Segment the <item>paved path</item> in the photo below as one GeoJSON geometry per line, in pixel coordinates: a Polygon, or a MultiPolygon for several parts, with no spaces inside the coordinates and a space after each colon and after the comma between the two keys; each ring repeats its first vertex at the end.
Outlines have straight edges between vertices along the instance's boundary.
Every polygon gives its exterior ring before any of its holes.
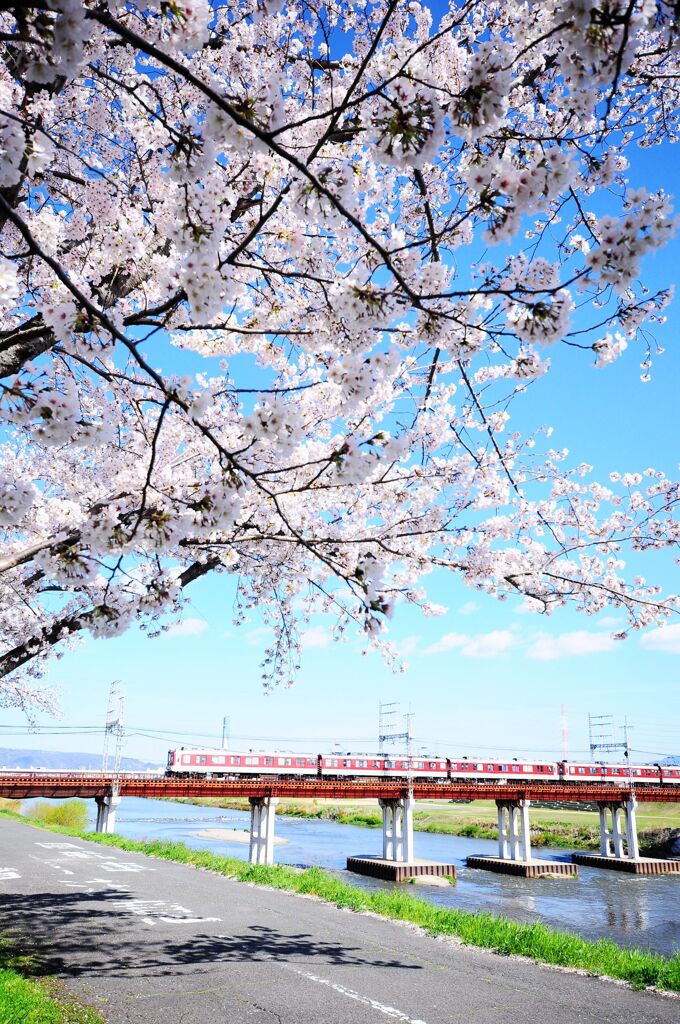
{"type": "Polygon", "coordinates": [[[110,1024],[389,1024],[582,1024],[678,1024],[680,1001],[483,952],[425,937],[415,930],[366,915],[353,914],[300,896],[253,887],[191,868],[64,837],[0,819],[0,928],[40,942],[49,970],[63,977],[70,989],[98,1007],[110,1024]]]}

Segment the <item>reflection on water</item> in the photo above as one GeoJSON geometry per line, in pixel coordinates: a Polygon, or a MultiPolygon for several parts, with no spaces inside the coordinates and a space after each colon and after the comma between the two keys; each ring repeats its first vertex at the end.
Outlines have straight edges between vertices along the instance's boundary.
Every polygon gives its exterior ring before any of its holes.
{"type": "MultiPolygon", "coordinates": [[[[415,833],[416,856],[457,864],[458,880],[456,887],[420,887],[412,891],[435,904],[469,910],[486,910],[521,921],[543,921],[552,927],[576,932],[589,939],[610,938],[622,945],[634,945],[668,954],[680,951],[680,876],[637,876],[579,866],[579,878],[526,879],[465,868],[465,859],[470,854],[496,853],[496,842],[422,833],[415,833]]],[[[124,797],[118,815],[116,832],[133,839],[169,839],[184,842],[191,847],[247,859],[248,845],[198,837],[194,833],[205,828],[248,829],[250,815],[246,812],[124,797]]],[[[344,871],[347,855],[378,854],[382,849],[381,830],[342,825],[327,821],[276,817],[276,835],[287,842],[274,851],[277,862],[318,866],[344,871]]],[[[390,888],[393,884],[350,874],[351,883],[370,888],[390,888]]],[[[563,850],[541,850],[542,857],[568,861],[570,855],[563,850]]]]}

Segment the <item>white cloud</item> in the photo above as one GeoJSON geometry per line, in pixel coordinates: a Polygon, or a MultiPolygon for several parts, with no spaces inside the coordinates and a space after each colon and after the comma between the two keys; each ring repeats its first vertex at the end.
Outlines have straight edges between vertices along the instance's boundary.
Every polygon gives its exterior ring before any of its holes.
{"type": "Polygon", "coordinates": [[[536,660],[554,660],[565,657],[594,654],[612,650],[618,642],[606,633],[593,633],[581,630],[562,634],[556,636],[544,633],[535,634],[530,643],[526,653],[529,658],[536,660]]]}
{"type": "Polygon", "coordinates": [[[446,652],[455,648],[460,647],[467,642],[469,638],[466,635],[452,632],[444,635],[440,640],[427,648],[424,653],[428,655],[432,655],[446,652]]]}
{"type": "Polygon", "coordinates": [[[488,633],[477,634],[472,636],[458,633],[449,633],[445,635],[437,642],[426,649],[425,654],[439,654],[455,649],[459,649],[462,656],[480,658],[491,658],[498,657],[517,645],[519,641],[515,635],[509,630],[495,630],[488,633]]]}
{"type": "Polygon", "coordinates": [[[465,656],[480,658],[493,658],[498,657],[517,645],[519,641],[515,635],[508,630],[497,630],[484,634],[478,634],[470,638],[461,648],[461,653],[465,656]]]}
{"type": "Polygon", "coordinates": [[[395,645],[399,655],[404,658],[412,656],[417,650],[422,637],[415,635],[406,637],[398,641],[395,645]]]}
{"type": "Polygon", "coordinates": [[[607,615],[609,616],[604,616],[596,620],[596,626],[605,629],[613,629],[620,630],[625,628],[625,620],[621,616],[607,615]]]}
{"type": "Polygon", "coordinates": [[[666,653],[680,654],[680,624],[676,624],[654,629],[642,635],[640,641],[641,646],[649,650],[660,651],[666,653]]]}
{"type": "Polygon", "coordinates": [[[332,642],[332,636],[322,625],[318,625],[309,628],[304,631],[301,638],[301,646],[306,649],[317,648],[325,648],[332,642]]]}
{"type": "Polygon", "coordinates": [[[473,601],[468,601],[458,610],[458,614],[463,615],[470,615],[476,613],[479,609],[478,604],[473,601]]]}
{"type": "Polygon", "coordinates": [[[272,630],[263,626],[261,627],[256,627],[245,634],[245,639],[250,646],[264,646],[270,643],[273,638],[272,630]]]}
{"type": "Polygon", "coordinates": [[[205,620],[190,618],[173,623],[166,632],[167,637],[190,636],[197,635],[202,633],[208,628],[208,624],[205,620]]]}

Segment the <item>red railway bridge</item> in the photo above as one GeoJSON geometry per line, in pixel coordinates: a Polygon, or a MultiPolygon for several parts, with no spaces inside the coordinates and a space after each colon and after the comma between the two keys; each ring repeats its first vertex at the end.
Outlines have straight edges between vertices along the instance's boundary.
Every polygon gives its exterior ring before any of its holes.
{"type": "Polygon", "coordinates": [[[620,802],[633,794],[638,802],[680,802],[680,784],[634,784],[628,779],[619,783],[601,782],[529,782],[504,784],[484,781],[409,781],[394,779],[329,779],[276,777],[229,779],[176,777],[163,775],[48,772],[0,772],[0,797],[20,799],[39,798],[102,798],[113,794],[151,798],[207,797],[343,799],[400,799],[410,792],[415,800],[441,800],[450,801],[484,799],[507,801],[532,800],[552,800],[570,802],[620,802]]]}

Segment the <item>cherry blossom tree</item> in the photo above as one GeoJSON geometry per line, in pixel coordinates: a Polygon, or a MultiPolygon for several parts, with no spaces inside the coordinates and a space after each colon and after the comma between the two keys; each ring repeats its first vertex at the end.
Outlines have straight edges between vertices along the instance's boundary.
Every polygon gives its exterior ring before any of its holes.
{"type": "Polygon", "coordinates": [[[662,319],[671,291],[650,292],[640,280],[641,260],[670,236],[674,223],[668,195],[632,188],[626,177],[628,149],[675,141],[680,103],[678,5],[662,0],[451,0],[449,8],[394,0],[224,0],[51,0],[0,6],[3,53],[0,65],[0,411],[4,440],[0,470],[2,671],[4,702],[26,704],[41,698],[34,682],[47,660],[80,634],[115,636],[136,622],[155,635],[180,612],[194,581],[211,573],[238,578],[237,620],[257,604],[275,630],[263,664],[268,681],[288,680],[297,663],[299,622],[315,610],[333,614],[338,632],[356,624],[377,644],[396,600],[428,606],[423,580],[436,567],[449,568],[472,587],[498,596],[516,592],[542,613],[569,602],[589,613],[624,607],[633,629],[667,618],[679,601],[625,569],[624,554],[676,545],[677,484],[652,468],[594,483],[589,465],[572,466],[539,423],[528,437],[511,430],[508,409],[550,366],[549,348],[562,345],[595,374],[636,342],[646,377],[653,352],[649,325],[662,319]]]}

